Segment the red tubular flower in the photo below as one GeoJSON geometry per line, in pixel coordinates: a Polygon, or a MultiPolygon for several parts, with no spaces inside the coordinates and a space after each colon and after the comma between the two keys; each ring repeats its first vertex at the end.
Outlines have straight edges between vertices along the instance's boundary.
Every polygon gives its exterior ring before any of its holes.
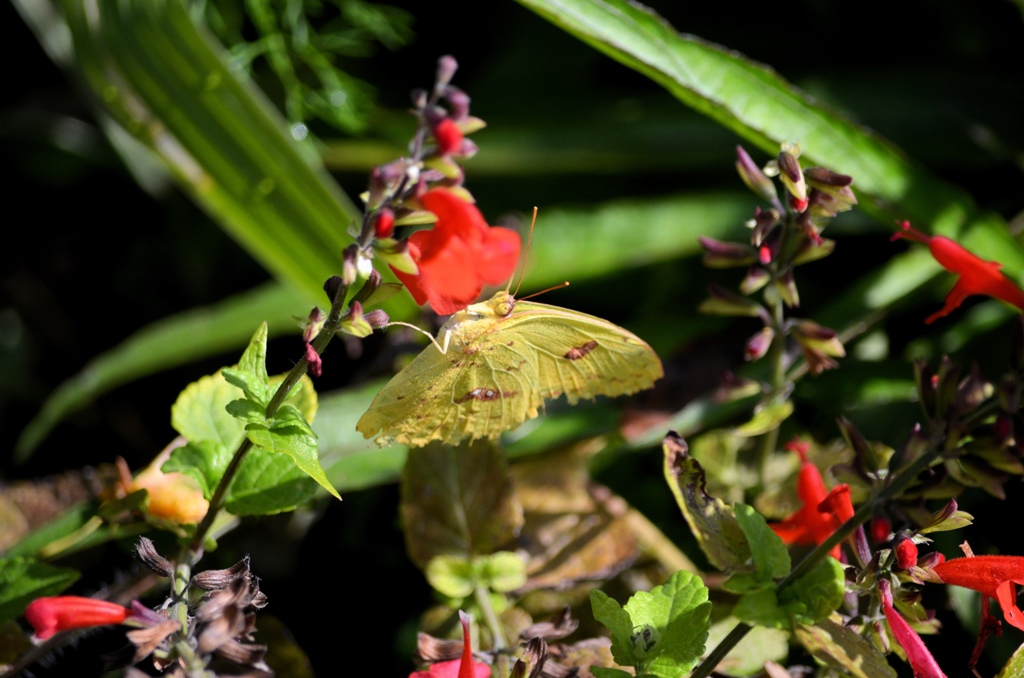
{"type": "Polygon", "coordinates": [[[463,651],[460,659],[434,663],[426,670],[410,672],[409,678],[489,678],[491,673],[490,666],[482,662],[474,662],[471,643],[469,626],[470,620],[469,616],[460,610],[460,618],[463,628],[463,651]]]}
{"type": "Polygon", "coordinates": [[[41,597],[30,603],[25,611],[24,616],[34,628],[36,636],[41,640],[47,639],[59,632],[74,629],[121,623],[129,616],[129,610],[119,605],[106,601],[76,596],[41,597]]]}
{"type": "Polygon", "coordinates": [[[951,239],[941,236],[929,236],[911,227],[907,220],[900,224],[903,229],[892,236],[892,240],[903,238],[927,244],[933,257],[945,268],[959,277],[948,294],[943,308],[926,319],[925,323],[931,323],[955,310],[969,295],[985,295],[997,298],[1024,311],[1024,292],[1000,272],[1001,263],[983,260],[967,250],[951,239]]]}
{"type": "Polygon", "coordinates": [[[912,668],[915,678],[947,678],[919,636],[893,606],[893,598],[888,579],[879,579],[877,583],[884,615],[896,640],[903,649],[912,668]]]}
{"type": "Polygon", "coordinates": [[[896,557],[898,568],[908,570],[916,566],[918,559],[918,548],[912,539],[904,534],[899,534],[895,539],[893,549],[896,557]]]}
{"type": "MultiPolygon", "coordinates": [[[[837,486],[831,493],[827,492],[821,473],[806,457],[809,444],[799,441],[793,441],[785,447],[797,453],[801,459],[801,466],[797,479],[797,493],[803,505],[798,511],[780,522],[768,524],[772,529],[786,544],[807,545],[816,545],[825,542],[843,521],[837,514],[837,508],[841,513],[846,514],[845,505],[849,505],[849,515],[853,513],[849,498],[849,487],[845,485],[837,486]],[[845,504],[839,496],[845,488],[845,504]]],[[[838,545],[831,550],[831,555],[838,559],[841,553],[838,545]]]]}
{"type": "MultiPolygon", "coordinates": [[[[999,603],[1006,621],[1016,628],[1024,630],[1024,615],[1017,605],[1015,584],[1024,585],[1024,556],[973,556],[948,560],[932,567],[933,572],[945,583],[975,590],[988,598],[995,598],[999,603]]],[[[987,608],[987,600],[983,599],[983,603],[987,608]]]]}
{"type": "Polygon", "coordinates": [[[419,269],[418,274],[408,274],[391,267],[398,278],[403,282],[418,304],[429,303],[435,312],[442,315],[452,314],[475,302],[484,285],[500,284],[512,274],[518,261],[521,244],[519,234],[511,229],[489,226],[477,208],[447,189],[437,188],[427,192],[419,199],[423,206],[438,217],[434,229],[417,231],[409,239],[409,252],[419,269]]]}

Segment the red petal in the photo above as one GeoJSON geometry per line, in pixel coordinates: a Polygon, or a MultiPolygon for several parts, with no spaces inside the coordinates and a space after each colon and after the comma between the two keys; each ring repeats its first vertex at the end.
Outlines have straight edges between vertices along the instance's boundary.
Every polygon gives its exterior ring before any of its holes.
{"type": "Polygon", "coordinates": [[[126,608],[111,602],[78,596],[59,596],[39,598],[30,603],[25,611],[24,616],[34,628],[38,638],[45,640],[60,631],[103,625],[122,623],[128,616],[129,612],[126,608]]]}

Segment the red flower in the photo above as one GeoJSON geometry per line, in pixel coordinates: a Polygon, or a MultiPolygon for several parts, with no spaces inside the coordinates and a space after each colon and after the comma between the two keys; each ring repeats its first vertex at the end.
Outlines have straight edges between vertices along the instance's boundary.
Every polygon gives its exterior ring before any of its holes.
{"type": "Polygon", "coordinates": [[[907,621],[893,608],[893,598],[888,579],[879,579],[877,583],[884,614],[895,639],[903,649],[912,668],[915,678],[947,678],[918,634],[912,629],[907,621]]]}
{"type": "Polygon", "coordinates": [[[449,155],[458,151],[461,149],[464,136],[457,123],[451,118],[445,117],[438,121],[432,128],[432,133],[438,145],[438,155],[449,155]]]}
{"type": "Polygon", "coordinates": [[[421,204],[438,218],[433,229],[417,231],[409,238],[409,253],[420,271],[416,274],[408,274],[392,268],[397,276],[406,286],[418,304],[429,303],[435,312],[442,315],[452,314],[475,302],[484,285],[500,284],[513,273],[519,258],[521,243],[519,234],[511,229],[489,226],[477,208],[447,189],[438,188],[429,191],[420,198],[421,204]]]}
{"type": "MultiPolygon", "coordinates": [[[[849,499],[849,488],[846,484],[837,486],[831,492],[827,492],[820,471],[806,459],[808,444],[800,441],[791,441],[786,448],[797,453],[802,461],[797,480],[797,493],[803,505],[799,510],[781,522],[773,523],[769,525],[773,530],[786,544],[807,545],[816,545],[825,542],[841,524],[853,514],[852,504],[849,499]]],[[[831,550],[831,555],[838,559],[841,553],[839,544],[831,550]]]]}
{"type": "Polygon", "coordinates": [[[911,538],[904,534],[900,534],[895,537],[893,550],[897,561],[897,565],[900,569],[909,570],[917,565],[919,551],[917,546],[911,538]]]}
{"type": "Polygon", "coordinates": [[[1024,311],[1024,292],[1000,272],[1001,263],[983,260],[967,250],[951,239],[941,236],[929,236],[913,229],[907,220],[901,223],[902,231],[896,233],[892,236],[892,240],[903,238],[927,244],[933,257],[945,268],[951,272],[960,276],[948,294],[943,308],[926,319],[925,323],[931,323],[936,319],[947,315],[959,306],[970,295],[988,295],[1001,300],[1024,311]]]}
{"type": "Polygon", "coordinates": [[[1006,621],[1016,628],[1024,630],[1024,615],[1017,605],[1015,584],[1024,585],[1024,556],[974,556],[949,560],[934,566],[932,570],[945,583],[975,590],[983,594],[983,607],[987,608],[987,598],[995,598],[999,603],[1006,621]]]}
{"type": "Polygon", "coordinates": [[[489,678],[491,673],[490,666],[482,662],[474,662],[473,657],[470,637],[469,624],[470,620],[469,616],[460,610],[460,618],[463,628],[463,651],[460,659],[434,663],[426,670],[410,672],[409,678],[489,678]]]}
{"type": "Polygon", "coordinates": [[[60,596],[39,598],[30,603],[25,611],[24,616],[34,628],[36,636],[41,640],[45,640],[62,631],[101,625],[116,624],[123,622],[129,615],[129,610],[119,605],[107,601],[75,596],[60,596]]]}

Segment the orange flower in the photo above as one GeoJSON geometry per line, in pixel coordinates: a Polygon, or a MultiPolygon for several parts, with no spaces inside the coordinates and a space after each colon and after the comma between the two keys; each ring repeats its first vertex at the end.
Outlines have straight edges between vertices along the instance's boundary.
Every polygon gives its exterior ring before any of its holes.
{"type": "Polygon", "coordinates": [[[460,610],[459,614],[463,629],[463,651],[460,659],[434,663],[426,670],[410,672],[409,678],[489,678],[491,673],[490,666],[482,662],[474,662],[469,629],[470,617],[460,610]]]}
{"type": "Polygon", "coordinates": [[[161,470],[161,466],[167,461],[174,448],[185,443],[184,439],[178,438],[161,452],[149,466],[127,484],[127,493],[146,489],[149,495],[148,499],[147,512],[152,517],[179,524],[198,524],[205,515],[209,507],[209,501],[205,499],[199,483],[192,477],[179,472],[166,473],[161,470]]]}
{"type": "Polygon", "coordinates": [[[519,258],[521,241],[518,233],[508,228],[489,227],[476,206],[462,199],[448,189],[438,188],[427,192],[419,199],[423,206],[438,217],[434,229],[417,231],[408,239],[409,253],[419,269],[417,274],[408,274],[391,267],[398,278],[403,282],[418,304],[429,303],[435,312],[442,315],[452,314],[475,302],[484,285],[496,285],[506,280],[514,271],[519,258]]]}
{"type": "MultiPolygon", "coordinates": [[[[839,485],[830,492],[826,491],[824,481],[818,468],[808,461],[806,455],[809,445],[805,442],[794,440],[786,444],[786,449],[796,452],[801,457],[801,466],[797,479],[797,493],[803,505],[798,511],[780,522],[768,524],[772,529],[786,544],[805,545],[816,545],[825,542],[839,526],[853,514],[848,485],[839,485]]],[[[839,544],[831,550],[831,555],[838,559],[841,553],[839,544]]]]}
{"type": "Polygon", "coordinates": [[[948,294],[943,308],[926,319],[925,323],[931,323],[955,310],[969,295],[987,295],[1001,300],[1024,311],[1024,292],[999,271],[1002,266],[999,262],[983,260],[967,250],[951,239],[941,236],[929,236],[911,227],[907,220],[901,224],[902,231],[895,233],[890,239],[894,240],[902,238],[927,244],[933,257],[945,268],[959,277],[948,294]]]}
{"type": "Polygon", "coordinates": [[[995,598],[999,603],[1006,621],[1016,628],[1024,630],[1024,615],[1017,605],[1015,584],[1024,585],[1024,556],[975,556],[949,560],[936,565],[932,569],[942,582],[978,591],[983,595],[983,607],[987,612],[988,598],[995,598]]]}
{"type": "Polygon", "coordinates": [[[36,637],[41,640],[48,639],[58,632],[95,626],[122,623],[129,615],[129,610],[117,604],[91,598],[75,596],[42,597],[31,602],[26,609],[24,615],[35,630],[36,637]]]}

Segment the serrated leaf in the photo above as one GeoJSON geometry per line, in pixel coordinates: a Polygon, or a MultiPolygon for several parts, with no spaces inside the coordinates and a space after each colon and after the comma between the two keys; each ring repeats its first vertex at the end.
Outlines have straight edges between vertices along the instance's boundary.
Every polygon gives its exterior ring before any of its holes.
{"type": "Polygon", "coordinates": [[[401,514],[405,529],[406,548],[411,559],[422,569],[435,556],[446,554],[470,556],[493,552],[513,538],[523,523],[522,508],[516,500],[511,482],[508,476],[505,455],[490,442],[479,441],[453,447],[437,443],[409,451],[401,482],[401,514]]]}
{"type": "Polygon", "coordinates": [[[695,666],[703,652],[709,626],[711,605],[708,601],[708,590],[699,577],[689,572],[679,571],[672,575],[666,583],[647,592],[640,591],[633,595],[624,607],[634,626],[650,625],[661,632],[661,637],[654,647],[647,652],[647,659],[641,664],[645,672],[668,678],[681,675],[695,666]]]}
{"type": "Polygon", "coordinates": [[[380,305],[403,290],[404,286],[402,284],[390,282],[384,282],[379,286],[364,300],[360,300],[364,308],[367,309],[380,305]]]}
{"type": "Polygon", "coordinates": [[[288,455],[272,453],[254,446],[243,461],[229,489],[225,504],[226,510],[235,515],[267,515],[293,510],[311,499],[315,496],[317,484],[312,478],[296,465],[295,461],[288,455]]]}
{"type": "Polygon", "coordinates": [[[795,628],[796,637],[805,648],[819,660],[827,665],[845,672],[853,678],[895,678],[898,674],[889,664],[886,658],[870,643],[853,630],[835,622],[830,619],[823,619],[814,625],[797,624],[795,628]]]}
{"type": "Polygon", "coordinates": [[[611,634],[611,647],[612,655],[616,662],[623,666],[634,666],[635,662],[632,652],[632,647],[629,639],[634,626],[629,613],[616,601],[600,590],[595,588],[590,591],[590,601],[595,619],[606,626],[611,634]]]}
{"type": "Polygon", "coordinates": [[[270,421],[270,427],[275,430],[280,428],[291,427],[297,428],[305,434],[315,438],[316,435],[300,410],[289,402],[284,402],[270,421]]]}
{"type": "Polygon", "coordinates": [[[719,569],[728,572],[753,570],[748,563],[751,558],[750,547],[731,507],[720,500],[707,494],[705,474],[699,463],[687,455],[685,440],[671,432],[662,443],[665,455],[664,476],[689,526],[709,561],[719,569]]]}
{"type": "Polygon", "coordinates": [[[336,498],[341,499],[337,491],[328,480],[317,455],[317,440],[306,424],[305,428],[289,424],[279,425],[269,428],[263,424],[256,423],[246,426],[246,436],[258,447],[269,452],[287,455],[305,473],[336,498]]]}
{"type": "Polygon", "coordinates": [[[798,623],[813,624],[828,617],[842,603],[845,592],[845,580],[843,566],[835,558],[827,557],[808,573],[779,592],[779,603],[798,623]]]}
{"type": "Polygon", "coordinates": [[[791,621],[789,613],[780,606],[775,588],[770,587],[756,590],[743,595],[732,610],[733,615],[748,624],[782,629],[789,628],[791,621]]]}
{"type": "Polygon", "coordinates": [[[521,588],[526,582],[526,566],[521,557],[515,553],[507,551],[499,551],[499,552],[477,558],[474,564],[477,570],[478,581],[483,585],[496,592],[508,592],[521,588]]]}
{"type": "Polygon", "coordinates": [[[198,481],[205,499],[209,500],[212,496],[214,489],[220,481],[231,459],[232,454],[220,443],[214,440],[202,440],[197,442],[190,442],[172,451],[169,459],[161,466],[161,470],[166,473],[175,472],[185,473],[198,481]]]}
{"type": "Polygon", "coordinates": [[[734,508],[736,519],[747,538],[756,568],[756,577],[763,582],[785,577],[791,570],[791,561],[787,548],[780,538],[769,528],[765,519],[751,506],[744,504],[736,504],[734,508]]]}
{"type": "Polygon", "coordinates": [[[28,603],[37,598],[59,594],[78,579],[80,575],[77,571],[67,568],[61,568],[37,561],[32,558],[18,556],[0,559],[0,624],[16,618],[22,614],[28,603]]]}
{"type": "Polygon", "coordinates": [[[243,425],[226,411],[226,406],[241,395],[239,389],[227,382],[219,371],[217,374],[203,377],[189,385],[181,392],[171,410],[171,423],[175,430],[190,441],[214,441],[220,443],[226,450],[235,451],[245,436],[243,425]]]}
{"type": "Polygon", "coordinates": [[[265,411],[265,406],[248,399],[240,399],[229,402],[225,408],[228,413],[235,418],[247,423],[263,422],[266,418],[265,411]]]}
{"type": "Polygon", "coordinates": [[[272,394],[268,375],[266,369],[266,363],[268,328],[264,321],[256,331],[235,368],[228,368],[222,371],[227,381],[233,385],[241,389],[247,398],[266,406],[272,394]]]}
{"type": "Polygon", "coordinates": [[[424,572],[428,582],[436,591],[449,598],[466,598],[472,594],[475,587],[474,568],[472,563],[465,556],[447,555],[440,555],[430,560],[424,572]]]}

